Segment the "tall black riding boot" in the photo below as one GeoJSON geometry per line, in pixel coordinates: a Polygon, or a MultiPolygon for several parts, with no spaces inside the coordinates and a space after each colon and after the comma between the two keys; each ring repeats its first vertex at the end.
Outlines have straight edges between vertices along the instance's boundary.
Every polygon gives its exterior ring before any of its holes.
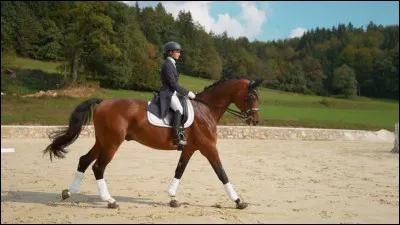
{"type": "Polygon", "coordinates": [[[183,132],[180,132],[180,128],[182,116],[178,109],[174,114],[173,125],[173,145],[175,146],[182,145],[186,145],[186,140],[185,136],[183,132]]]}

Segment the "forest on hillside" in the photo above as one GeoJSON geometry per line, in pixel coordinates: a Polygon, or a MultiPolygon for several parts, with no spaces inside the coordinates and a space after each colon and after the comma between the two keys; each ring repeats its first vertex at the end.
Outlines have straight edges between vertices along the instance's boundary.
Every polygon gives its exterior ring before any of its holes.
{"type": "Polygon", "coordinates": [[[371,20],[366,27],[355,27],[350,23],[310,30],[301,37],[269,42],[256,41],[250,42],[246,37],[232,38],[225,33],[217,35],[211,32],[206,32],[202,26],[193,20],[190,12],[181,11],[176,19],[166,11],[161,2],[155,8],[149,7],[129,6],[121,2],[106,1],[1,1],[1,62],[2,72],[7,68],[12,68],[15,57],[27,57],[39,60],[64,62],[59,71],[68,75],[68,81],[85,80],[99,82],[102,87],[136,90],[158,90],[161,84],[159,75],[164,43],[173,40],[179,42],[183,49],[182,57],[177,66],[180,73],[191,76],[217,80],[241,76],[247,76],[254,79],[265,78],[264,87],[292,92],[325,96],[338,95],[347,97],[355,95],[382,98],[399,99],[399,25],[385,26],[374,24],[371,20]]]}

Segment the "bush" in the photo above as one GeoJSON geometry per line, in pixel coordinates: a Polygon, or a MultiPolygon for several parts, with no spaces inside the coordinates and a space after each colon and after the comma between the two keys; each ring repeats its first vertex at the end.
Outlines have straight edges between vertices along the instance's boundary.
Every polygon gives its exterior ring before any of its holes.
{"type": "Polygon", "coordinates": [[[62,76],[58,74],[54,73],[48,73],[41,70],[19,69],[15,69],[16,74],[16,78],[9,77],[2,74],[1,79],[1,91],[7,93],[14,93],[18,95],[23,95],[35,93],[42,90],[58,89],[61,88],[62,82],[62,76]]]}
{"type": "Polygon", "coordinates": [[[335,101],[324,98],[319,102],[319,103],[328,107],[334,107],[336,106],[336,102],[335,101]]]}

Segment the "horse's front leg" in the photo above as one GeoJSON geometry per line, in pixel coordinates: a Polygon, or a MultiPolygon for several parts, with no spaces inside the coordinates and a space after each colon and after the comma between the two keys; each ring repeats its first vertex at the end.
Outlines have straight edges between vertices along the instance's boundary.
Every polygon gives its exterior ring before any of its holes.
{"type": "Polygon", "coordinates": [[[230,183],[228,178],[225,172],[220,160],[218,151],[216,147],[212,147],[208,148],[202,149],[200,151],[202,155],[203,155],[207,158],[218,177],[221,182],[223,183],[224,187],[225,190],[229,198],[236,203],[236,208],[241,209],[245,209],[248,205],[248,204],[240,200],[240,199],[230,183]]]}
{"type": "Polygon", "coordinates": [[[179,185],[180,180],[189,161],[194,152],[194,151],[187,149],[186,149],[182,151],[178,164],[175,171],[175,175],[168,187],[168,193],[171,198],[170,205],[172,207],[177,207],[180,205],[179,204],[176,198],[176,191],[179,185]]]}

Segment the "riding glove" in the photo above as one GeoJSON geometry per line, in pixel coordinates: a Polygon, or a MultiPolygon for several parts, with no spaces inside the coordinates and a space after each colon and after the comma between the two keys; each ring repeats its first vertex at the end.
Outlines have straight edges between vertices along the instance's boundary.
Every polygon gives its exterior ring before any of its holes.
{"type": "Polygon", "coordinates": [[[188,96],[189,98],[194,99],[195,99],[196,96],[193,92],[189,91],[188,96]]]}

